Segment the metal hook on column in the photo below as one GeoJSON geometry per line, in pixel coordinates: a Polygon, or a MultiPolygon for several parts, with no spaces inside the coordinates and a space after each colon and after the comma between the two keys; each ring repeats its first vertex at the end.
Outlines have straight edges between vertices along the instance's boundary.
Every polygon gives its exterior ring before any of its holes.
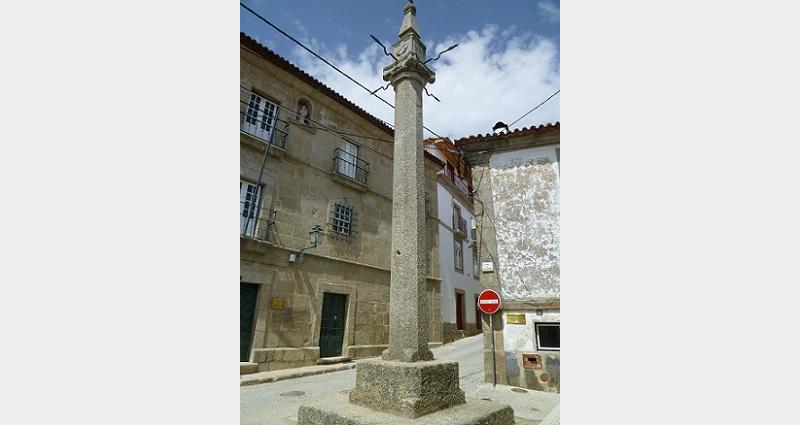
{"type": "Polygon", "coordinates": [[[378,38],[371,34],[370,35],[370,36],[376,43],[382,47],[384,52],[386,56],[390,56],[391,57],[396,61],[397,61],[397,59],[393,54],[388,52],[387,48],[380,42],[378,38]]]}
{"type": "Polygon", "coordinates": [[[428,92],[427,88],[425,87],[423,87],[425,92],[427,96],[429,96],[433,98],[438,102],[442,102],[436,96],[428,92]]]}
{"type": "Polygon", "coordinates": [[[439,60],[443,54],[448,52],[456,48],[459,44],[457,43],[453,45],[442,51],[434,58],[429,59],[422,63],[426,64],[433,61],[439,60]]]}
{"type": "Polygon", "coordinates": [[[392,82],[388,83],[384,86],[378,88],[373,91],[370,92],[370,94],[374,95],[377,91],[382,90],[387,90],[388,88],[391,84],[391,83],[392,82]]]}

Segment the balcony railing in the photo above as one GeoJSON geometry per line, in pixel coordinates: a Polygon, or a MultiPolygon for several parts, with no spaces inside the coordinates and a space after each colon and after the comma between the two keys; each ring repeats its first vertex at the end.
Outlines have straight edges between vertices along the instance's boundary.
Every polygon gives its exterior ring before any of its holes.
{"type": "Polygon", "coordinates": [[[336,148],[334,151],[333,166],[335,172],[341,175],[365,185],[367,184],[367,177],[369,170],[369,164],[365,161],[350,153],[340,148],[336,148]]]}
{"type": "Polygon", "coordinates": [[[279,118],[280,106],[270,102],[249,90],[240,86],[240,130],[245,133],[250,135],[259,140],[285,150],[287,146],[287,142],[289,127],[289,122],[279,118]]]}
{"type": "Polygon", "coordinates": [[[448,180],[471,201],[473,198],[472,191],[468,184],[461,179],[455,171],[454,167],[448,163],[444,168],[444,177],[448,180]]]}
{"type": "Polygon", "coordinates": [[[457,214],[453,213],[453,226],[454,231],[462,233],[461,234],[464,238],[467,234],[466,225],[466,219],[457,214]]]}
{"type": "Polygon", "coordinates": [[[277,211],[270,209],[261,209],[258,213],[259,217],[256,217],[257,212],[255,206],[248,201],[242,201],[243,208],[240,217],[240,236],[270,242],[275,242],[276,219],[277,211]]]}

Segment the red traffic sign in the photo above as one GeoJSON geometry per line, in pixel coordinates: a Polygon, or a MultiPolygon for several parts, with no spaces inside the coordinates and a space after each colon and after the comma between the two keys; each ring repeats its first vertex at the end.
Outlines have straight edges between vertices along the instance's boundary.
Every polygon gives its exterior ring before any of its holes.
{"type": "Polygon", "coordinates": [[[500,309],[501,303],[500,295],[495,291],[491,289],[485,289],[479,294],[478,301],[478,308],[484,313],[490,315],[496,313],[500,309]]]}

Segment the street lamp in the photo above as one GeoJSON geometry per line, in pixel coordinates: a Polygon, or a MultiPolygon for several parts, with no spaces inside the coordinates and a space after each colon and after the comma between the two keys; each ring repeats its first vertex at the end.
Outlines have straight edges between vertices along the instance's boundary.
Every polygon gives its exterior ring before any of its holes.
{"type": "MultiPolygon", "coordinates": [[[[321,238],[322,231],[322,227],[319,225],[314,225],[311,232],[309,232],[309,239],[310,245],[301,249],[297,255],[297,262],[302,262],[305,250],[309,249],[316,248],[322,243],[322,236],[321,238]]],[[[295,255],[290,255],[290,263],[292,258],[295,255]]]]}

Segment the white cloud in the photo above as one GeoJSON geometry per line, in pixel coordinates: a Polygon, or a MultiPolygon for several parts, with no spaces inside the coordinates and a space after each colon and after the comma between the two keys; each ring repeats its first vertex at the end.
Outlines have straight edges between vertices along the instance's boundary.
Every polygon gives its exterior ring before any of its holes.
{"type": "MultiPolygon", "coordinates": [[[[424,96],[424,124],[444,137],[458,138],[474,134],[490,132],[495,122],[504,120],[508,125],[560,88],[557,44],[553,41],[530,34],[515,35],[513,30],[499,31],[497,27],[488,26],[479,31],[474,31],[437,42],[427,40],[429,57],[435,57],[438,52],[457,42],[458,47],[442,56],[441,60],[430,63],[436,74],[436,82],[427,89],[441,100],[440,104],[430,97],[424,96]]],[[[293,53],[293,59],[301,68],[375,116],[390,123],[394,123],[394,110],[381,102],[337,72],[298,47],[293,53]]],[[[386,84],[382,79],[382,69],[391,59],[385,56],[379,46],[372,44],[353,58],[347,57],[347,48],[343,45],[330,49],[323,45],[319,53],[345,72],[372,90],[386,84]]],[[[514,126],[519,128],[559,120],[559,96],[558,95],[514,126]]],[[[385,91],[378,91],[379,95],[394,104],[394,93],[391,87],[385,91]]],[[[308,40],[309,45],[321,46],[317,40],[308,40]]],[[[426,130],[425,137],[432,137],[426,130]]]]}
{"type": "Polygon", "coordinates": [[[552,22],[558,22],[560,19],[560,7],[549,1],[539,1],[537,4],[538,8],[542,11],[545,18],[552,22]]]}

